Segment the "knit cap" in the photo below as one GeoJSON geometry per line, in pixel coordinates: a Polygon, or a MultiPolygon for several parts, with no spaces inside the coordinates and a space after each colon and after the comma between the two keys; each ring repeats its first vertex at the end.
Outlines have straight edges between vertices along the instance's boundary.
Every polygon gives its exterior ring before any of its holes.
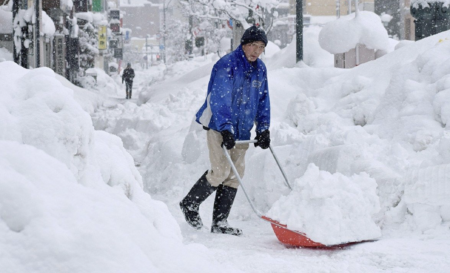
{"type": "Polygon", "coordinates": [[[241,45],[243,45],[257,41],[261,41],[262,42],[267,46],[268,40],[264,31],[264,30],[259,28],[255,26],[252,26],[245,31],[241,39],[241,45]]]}

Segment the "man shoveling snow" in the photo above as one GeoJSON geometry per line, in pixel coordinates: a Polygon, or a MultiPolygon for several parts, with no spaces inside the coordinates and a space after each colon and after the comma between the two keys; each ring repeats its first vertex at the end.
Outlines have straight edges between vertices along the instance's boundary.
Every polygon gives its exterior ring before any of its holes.
{"type": "Polygon", "coordinates": [[[200,109],[196,116],[196,121],[202,125],[207,131],[207,140],[211,169],[205,172],[179,204],[188,224],[197,229],[202,228],[203,224],[199,214],[199,205],[217,189],[214,205],[211,232],[238,235],[242,234],[242,230],[228,226],[227,219],[236,195],[239,184],[223,151],[222,146],[227,148],[240,176],[244,175],[245,161],[245,154],[248,148],[248,144],[241,144],[235,145],[235,140],[249,140],[251,130],[255,122],[258,143],[254,145],[266,149],[270,146],[270,104],[267,77],[267,71],[264,63],[258,58],[264,50],[268,42],[265,32],[254,25],[246,30],[242,37],[240,46],[234,51],[220,59],[214,66],[209,83],[206,101],[200,109]]]}

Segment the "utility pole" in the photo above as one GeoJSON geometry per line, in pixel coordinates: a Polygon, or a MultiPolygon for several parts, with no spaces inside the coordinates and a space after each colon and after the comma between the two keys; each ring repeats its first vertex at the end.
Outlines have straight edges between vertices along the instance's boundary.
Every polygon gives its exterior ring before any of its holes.
{"type": "Polygon", "coordinates": [[[296,62],[302,61],[303,59],[303,1],[301,0],[296,0],[296,62]]]}
{"type": "Polygon", "coordinates": [[[25,68],[28,68],[28,48],[24,44],[25,39],[28,37],[28,26],[21,20],[16,20],[17,16],[18,16],[21,9],[27,9],[27,2],[20,0],[13,0],[13,6],[12,8],[13,20],[12,24],[13,28],[13,59],[16,63],[25,68]],[[16,33],[20,27],[20,36],[16,33]],[[18,53],[17,50],[20,43],[20,50],[18,53]],[[15,24],[19,24],[16,26],[15,24]]]}
{"type": "Polygon", "coordinates": [[[41,0],[35,0],[35,18],[36,16],[35,23],[35,54],[36,58],[35,67],[37,68],[41,66],[42,50],[43,50],[41,42],[42,42],[41,37],[41,26],[42,28],[41,17],[42,11],[41,4],[41,0]]]}
{"type": "Polygon", "coordinates": [[[166,63],[166,46],[165,42],[166,34],[166,7],[165,0],[164,0],[163,7],[163,39],[163,59],[165,65],[166,63]]]}
{"type": "Polygon", "coordinates": [[[148,36],[149,36],[147,33],[146,38],[146,69],[148,69],[148,36]]]}
{"type": "Polygon", "coordinates": [[[351,9],[352,4],[352,0],[348,0],[348,14],[351,14],[352,8],[351,9]]]}
{"type": "MultiPolygon", "coordinates": [[[[360,63],[360,55],[359,44],[357,44],[356,47],[355,52],[356,50],[356,65],[357,67],[360,63]]],[[[355,0],[355,18],[357,18],[359,14],[359,4],[358,0],[355,0]]]]}
{"type": "Polygon", "coordinates": [[[336,0],[336,16],[339,20],[340,16],[340,0],[336,0]]]}

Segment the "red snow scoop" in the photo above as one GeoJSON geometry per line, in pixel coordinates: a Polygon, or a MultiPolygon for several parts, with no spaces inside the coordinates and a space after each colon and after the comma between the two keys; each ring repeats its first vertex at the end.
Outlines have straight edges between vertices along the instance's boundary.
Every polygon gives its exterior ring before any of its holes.
{"type": "MultiPolygon", "coordinates": [[[[251,200],[247,194],[243,185],[242,180],[237,171],[227,151],[225,146],[223,146],[224,153],[229,163],[241,186],[245,196],[249,203],[252,209],[259,218],[266,221],[271,223],[273,229],[275,234],[279,241],[288,246],[298,247],[321,248],[338,248],[350,245],[355,243],[348,243],[336,245],[329,246],[313,241],[307,237],[307,235],[301,232],[293,230],[288,229],[286,225],[282,224],[277,221],[270,218],[262,215],[254,206],[251,200]]],[[[285,180],[287,187],[292,190],[292,188],[285,173],[282,168],[272,146],[269,146],[271,152],[285,180]]],[[[249,140],[245,141],[236,141],[236,144],[245,144],[256,143],[256,140],[249,140]]]]}

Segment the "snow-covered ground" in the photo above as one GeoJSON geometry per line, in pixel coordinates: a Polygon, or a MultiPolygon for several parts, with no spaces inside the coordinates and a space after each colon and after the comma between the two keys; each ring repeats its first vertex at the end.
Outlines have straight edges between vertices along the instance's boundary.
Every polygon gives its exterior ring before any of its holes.
{"type": "Polygon", "coordinates": [[[124,87],[114,82],[123,93],[77,89],[45,68],[27,71],[10,62],[0,62],[1,97],[0,108],[0,268],[7,268],[6,272],[262,272],[450,272],[450,135],[447,128],[450,115],[450,32],[445,32],[415,43],[407,43],[379,59],[350,70],[332,68],[333,57],[318,46],[318,31],[311,30],[305,43],[305,63],[295,65],[294,44],[264,59],[269,69],[269,83],[272,107],[272,143],[290,181],[295,186],[292,192],[284,185],[283,179],[269,151],[250,148],[246,157],[245,188],[258,210],[265,214],[285,198],[285,210],[304,217],[289,219],[296,228],[316,224],[330,227],[326,238],[331,239],[343,232],[333,224],[348,228],[344,218],[335,216],[336,210],[327,210],[327,204],[338,206],[340,215],[353,217],[360,231],[370,226],[372,234],[381,229],[379,240],[331,250],[291,248],[283,246],[276,238],[269,224],[256,217],[240,189],[228,222],[244,231],[243,237],[212,234],[207,231],[211,221],[213,198],[206,199],[200,210],[206,228],[200,231],[192,230],[184,221],[177,204],[208,167],[205,133],[192,119],[203,102],[212,66],[219,57],[210,55],[179,63],[169,67],[160,66],[136,71],[133,99],[124,100],[124,87]],[[342,188],[331,183],[344,183],[342,188]],[[353,214],[352,206],[359,206],[353,214]]]}

